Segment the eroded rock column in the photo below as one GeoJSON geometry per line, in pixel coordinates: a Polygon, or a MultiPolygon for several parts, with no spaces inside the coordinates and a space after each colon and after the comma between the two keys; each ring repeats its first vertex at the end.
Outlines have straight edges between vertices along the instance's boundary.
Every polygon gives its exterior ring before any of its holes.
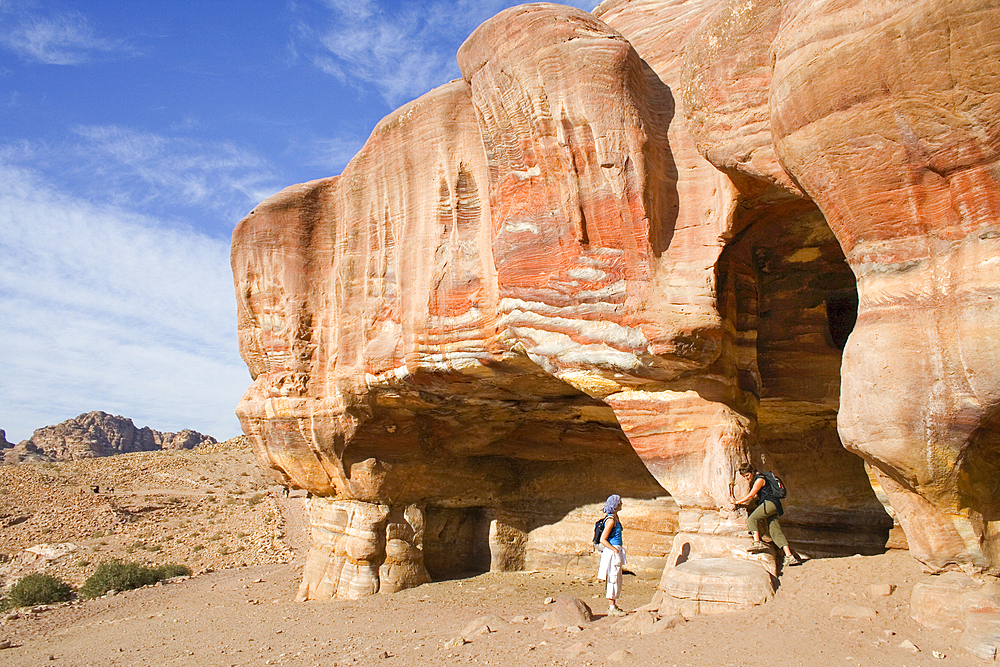
{"type": "Polygon", "coordinates": [[[424,565],[423,546],[424,515],[417,506],[395,507],[355,501],[339,501],[313,496],[309,503],[312,545],[308,554],[297,599],[355,599],[380,592],[394,592],[429,582],[430,578],[424,565]]]}

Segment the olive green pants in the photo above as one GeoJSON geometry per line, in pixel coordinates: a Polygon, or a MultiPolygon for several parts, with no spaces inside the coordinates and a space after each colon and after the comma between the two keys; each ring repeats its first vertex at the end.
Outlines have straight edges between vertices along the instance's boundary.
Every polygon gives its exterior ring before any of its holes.
{"type": "Polygon", "coordinates": [[[777,548],[784,549],[788,543],[777,520],[778,506],[772,501],[768,500],[756,506],[747,519],[747,526],[750,531],[761,535],[769,534],[777,548]]]}

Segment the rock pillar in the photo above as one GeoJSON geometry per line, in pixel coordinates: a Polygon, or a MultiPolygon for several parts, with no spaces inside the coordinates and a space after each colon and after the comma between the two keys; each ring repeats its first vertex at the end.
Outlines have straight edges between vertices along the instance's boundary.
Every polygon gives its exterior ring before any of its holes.
{"type": "Polygon", "coordinates": [[[392,506],[354,501],[341,501],[314,496],[310,501],[310,517],[313,544],[308,554],[303,577],[297,596],[297,600],[320,599],[354,599],[380,592],[394,592],[431,581],[423,562],[423,511],[415,506],[392,506]]]}

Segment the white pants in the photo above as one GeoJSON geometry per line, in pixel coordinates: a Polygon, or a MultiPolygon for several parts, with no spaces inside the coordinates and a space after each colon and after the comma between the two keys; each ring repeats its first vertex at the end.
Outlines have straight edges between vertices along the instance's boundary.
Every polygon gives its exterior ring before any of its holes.
{"type": "Polygon", "coordinates": [[[616,553],[613,549],[603,548],[598,574],[598,580],[607,582],[606,591],[606,598],[612,601],[616,601],[620,594],[622,586],[622,568],[626,563],[626,556],[625,547],[618,547],[621,553],[616,553]]]}

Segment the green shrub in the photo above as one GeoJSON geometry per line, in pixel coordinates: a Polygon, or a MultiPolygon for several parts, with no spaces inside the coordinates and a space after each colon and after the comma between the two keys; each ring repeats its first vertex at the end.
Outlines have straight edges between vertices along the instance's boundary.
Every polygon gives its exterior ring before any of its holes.
{"type": "Polygon", "coordinates": [[[154,571],[159,579],[167,579],[179,576],[191,576],[192,572],[188,566],[174,563],[168,563],[157,567],[154,571]]]}
{"type": "Polygon", "coordinates": [[[91,598],[101,596],[112,590],[121,591],[133,589],[156,583],[159,579],[153,569],[131,562],[123,562],[115,560],[99,564],[92,575],[88,578],[80,589],[80,595],[85,598],[91,598]]]}
{"type": "Polygon", "coordinates": [[[25,607],[66,601],[72,598],[72,587],[58,578],[48,575],[36,573],[27,575],[19,580],[10,588],[5,602],[7,607],[25,607]]]}

